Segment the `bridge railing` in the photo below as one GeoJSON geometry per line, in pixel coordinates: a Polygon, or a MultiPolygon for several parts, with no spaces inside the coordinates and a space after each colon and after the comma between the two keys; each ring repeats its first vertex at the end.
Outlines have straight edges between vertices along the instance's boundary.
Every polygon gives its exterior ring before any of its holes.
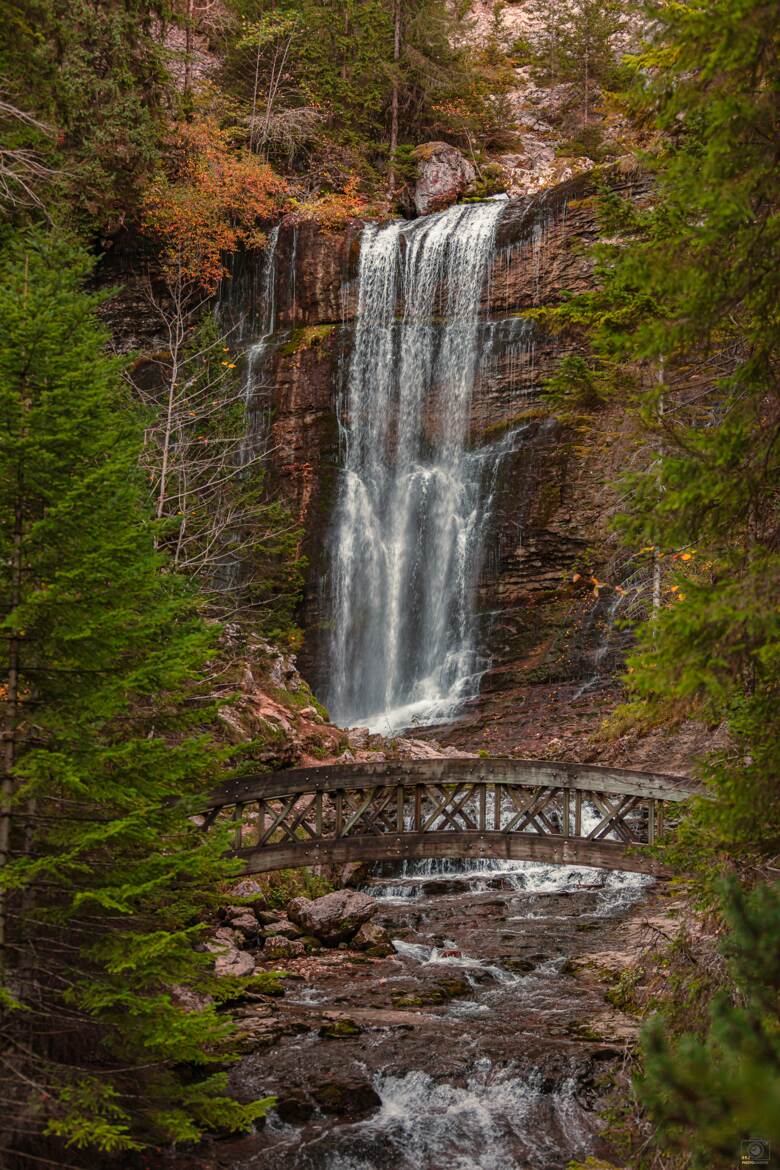
{"type": "Polygon", "coordinates": [[[251,871],[350,859],[376,860],[419,856],[517,856],[656,871],[658,865],[648,856],[626,861],[636,846],[655,844],[665,832],[670,806],[694,794],[697,789],[675,777],[594,766],[518,760],[438,760],[345,765],[293,770],[233,781],[211,797],[205,825],[229,816],[235,824],[234,847],[251,871]]]}

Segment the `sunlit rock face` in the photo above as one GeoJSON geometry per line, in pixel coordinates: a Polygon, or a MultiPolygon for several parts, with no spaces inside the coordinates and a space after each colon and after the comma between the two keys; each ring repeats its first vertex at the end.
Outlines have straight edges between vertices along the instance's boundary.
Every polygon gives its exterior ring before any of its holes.
{"type": "MultiPolygon", "coordinates": [[[[527,313],[590,286],[592,271],[588,248],[598,235],[595,185],[586,175],[532,198],[458,206],[416,221],[374,225],[355,222],[342,232],[324,232],[311,225],[284,224],[262,263],[237,269],[223,307],[250,347],[245,381],[251,441],[267,447],[273,473],[304,529],[308,574],[302,617],[306,638],[300,659],[305,675],[343,721],[379,724],[381,716],[400,708],[400,723],[385,719],[381,730],[401,726],[405,713],[415,724],[456,711],[459,701],[498,692],[522,682],[588,681],[605,658],[604,630],[612,621],[607,598],[571,585],[575,570],[622,573],[607,535],[606,516],[613,504],[609,485],[625,454],[615,437],[622,420],[608,415],[596,424],[604,433],[585,445],[550,417],[540,392],[565,343],[543,333],[527,313]]],[[[642,180],[616,170],[609,181],[624,192],[641,197],[642,180]]]]}

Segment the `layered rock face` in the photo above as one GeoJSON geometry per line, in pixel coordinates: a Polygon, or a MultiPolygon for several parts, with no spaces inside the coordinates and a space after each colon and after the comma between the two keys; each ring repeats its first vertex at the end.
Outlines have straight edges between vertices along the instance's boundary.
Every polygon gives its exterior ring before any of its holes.
{"type": "MultiPolygon", "coordinates": [[[[586,683],[609,668],[616,594],[590,587],[592,574],[617,585],[630,568],[620,565],[606,532],[613,498],[609,485],[625,459],[618,418],[602,415],[585,443],[550,417],[539,392],[562,352],[562,342],[541,332],[528,313],[590,286],[592,275],[588,246],[597,238],[597,188],[592,178],[582,176],[536,197],[508,201],[498,224],[492,267],[483,296],[479,370],[471,404],[470,441],[474,448],[489,447],[512,431],[511,449],[501,458],[478,590],[483,642],[493,664],[481,684],[486,697],[521,684],[586,683]]],[[[274,335],[265,341],[261,365],[253,370],[248,389],[259,426],[269,429],[275,481],[292,503],[304,530],[309,567],[303,616],[306,638],[300,663],[315,691],[322,690],[327,664],[324,646],[329,531],[342,455],[338,411],[351,345],[356,305],[361,223],[328,234],[312,225],[282,225],[272,261],[275,266],[274,335]]],[[[227,309],[242,319],[245,340],[261,336],[263,273],[261,267],[236,270],[227,309]]],[[[635,197],[642,194],[639,176],[614,170],[609,179],[614,187],[635,197]]]]}

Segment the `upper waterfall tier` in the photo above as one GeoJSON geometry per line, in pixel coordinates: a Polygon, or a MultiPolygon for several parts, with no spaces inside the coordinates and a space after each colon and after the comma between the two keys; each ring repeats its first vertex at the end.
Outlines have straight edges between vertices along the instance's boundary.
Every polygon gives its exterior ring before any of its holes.
{"type": "Polygon", "coordinates": [[[472,391],[480,358],[478,345],[480,304],[493,259],[495,235],[504,205],[492,202],[458,207],[418,221],[366,226],[361,240],[356,327],[346,384],[339,410],[344,468],[333,524],[327,587],[331,629],[328,657],[329,688],[327,699],[333,718],[346,724],[361,722],[382,730],[448,718],[464,699],[474,694],[487,663],[479,656],[474,617],[475,595],[484,527],[490,508],[490,461],[467,446],[472,391]]]}

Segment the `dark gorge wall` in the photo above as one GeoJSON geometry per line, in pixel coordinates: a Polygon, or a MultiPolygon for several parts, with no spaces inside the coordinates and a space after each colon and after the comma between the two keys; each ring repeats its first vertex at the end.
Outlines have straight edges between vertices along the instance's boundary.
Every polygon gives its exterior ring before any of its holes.
{"type": "MultiPolygon", "coordinates": [[[[470,440],[475,449],[503,443],[505,450],[497,464],[495,501],[479,587],[483,637],[494,665],[482,681],[485,696],[526,683],[587,682],[608,668],[622,641],[614,631],[618,594],[585,584],[591,573],[616,585],[631,569],[621,564],[607,530],[614,499],[609,485],[625,459],[620,418],[613,413],[599,416],[585,438],[551,418],[539,392],[563,350],[562,340],[543,334],[526,313],[589,287],[593,275],[588,246],[598,237],[596,181],[585,176],[536,197],[508,202],[498,225],[494,261],[483,299],[480,370],[472,401],[470,440]]],[[[272,331],[259,346],[248,381],[255,430],[270,447],[274,481],[292,503],[305,531],[304,549],[309,563],[303,615],[306,636],[300,662],[315,690],[323,688],[327,541],[340,463],[338,401],[349,357],[356,305],[361,223],[330,233],[309,224],[284,223],[274,243],[274,319],[268,323],[268,266],[237,264],[229,290],[227,307],[249,343],[272,331]]],[[[634,197],[642,192],[639,176],[616,171],[608,178],[612,187],[634,197]]]]}

